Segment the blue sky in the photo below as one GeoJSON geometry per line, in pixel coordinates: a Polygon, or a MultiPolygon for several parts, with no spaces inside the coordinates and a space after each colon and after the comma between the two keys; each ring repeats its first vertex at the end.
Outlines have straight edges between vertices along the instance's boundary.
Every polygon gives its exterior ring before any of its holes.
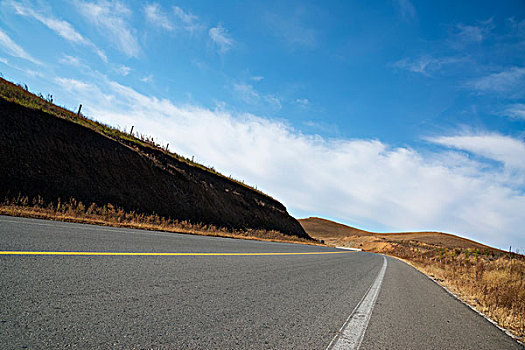
{"type": "Polygon", "coordinates": [[[369,230],[437,230],[455,233],[506,249],[511,245],[525,251],[525,5],[523,1],[313,1],[58,1],[1,0],[0,13],[0,73],[9,80],[27,84],[30,91],[53,94],[54,101],[75,111],[81,102],[86,115],[112,125],[152,135],[175,151],[256,186],[284,203],[294,217],[321,216],[369,230]]]}

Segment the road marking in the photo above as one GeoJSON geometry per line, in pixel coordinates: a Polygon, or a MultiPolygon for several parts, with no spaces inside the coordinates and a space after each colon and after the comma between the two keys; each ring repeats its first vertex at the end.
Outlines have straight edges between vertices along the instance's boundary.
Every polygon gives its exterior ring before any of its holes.
{"type": "Polygon", "coordinates": [[[355,350],[359,349],[365,333],[374,307],[377,299],[387,266],[387,259],[383,256],[384,261],[381,269],[377,277],[363,298],[350,315],[330,344],[328,345],[327,350],[355,349],[355,350]]]}
{"type": "Polygon", "coordinates": [[[341,246],[336,246],[337,249],[341,249],[355,251],[362,251],[362,249],[358,248],[347,247],[341,246]]]}
{"type": "Polygon", "coordinates": [[[312,255],[335,254],[339,254],[350,253],[346,251],[326,252],[300,252],[280,253],[276,252],[260,253],[195,253],[188,252],[186,253],[178,252],[165,252],[167,253],[157,252],[77,252],[69,251],[71,252],[37,251],[0,251],[0,255],[48,255],[71,256],[263,256],[286,255],[312,255]]]}

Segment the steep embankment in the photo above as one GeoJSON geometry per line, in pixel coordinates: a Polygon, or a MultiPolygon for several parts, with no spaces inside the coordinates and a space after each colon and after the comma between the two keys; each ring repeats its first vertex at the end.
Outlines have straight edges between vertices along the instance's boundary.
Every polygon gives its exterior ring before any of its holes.
{"type": "Polygon", "coordinates": [[[83,125],[39,110],[25,107],[0,97],[0,198],[16,196],[20,194],[31,197],[42,196],[45,200],[68,199],[72,197],[87,204],[92,203],[103,205],[110,203],[126,210],[144,213],[156,213],[167,218],[182,220],[236,229],[252,229],[275,230],[288,235],[309,238],[298,222],[288,214],[285,207],[277,201],[253,189],[181,160],[159,149],[123,140],[116,140],[83,125]]]}
{"type": "Polygon", "coordinates": [[[369,232],[321,218],[312,217],[298,220],[308,234],[314,238],[323,240],[329,244],[343,245],[356,248],[361,248],[369,251],[382,252],[387,252],[399,245],[430,248],[441,247],[445,247],[449,249],[478,249],[481,251],[488,249],[492,251],[500,251],[496,249],[471,240],[456,236],[451,234],[439,232],[415,232],[393,233],[379,233],[369,232]]]}

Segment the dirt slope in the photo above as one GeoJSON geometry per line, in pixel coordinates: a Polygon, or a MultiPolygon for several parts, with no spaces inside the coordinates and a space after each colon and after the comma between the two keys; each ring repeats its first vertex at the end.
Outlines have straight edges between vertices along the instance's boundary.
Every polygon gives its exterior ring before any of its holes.
{"type": "Polygon", "coordinates": [[[308,234],[312,237],[318,239],[323,240],[328,244],[332,244],[364,249],[369,251],[386,252],[398,245],[420,247],[424,247],[428,249],[439,247],[445,247],[451,249],[474,249],[495,251],[499,250],[474,241],[450,234],[438,232],[415,232],[393,233],[377,233],[365,231],[324,219],[313,217],[298,220],[308,234]]]}
{"type": "Polygon", "coordinates": [[[169,156],[160,149],[117,141],[79,124],[36,109],[28,108],[0,97],[0,198],[17,196],[18,193],[32,197],[40,195],[47,200],[67,200],[72,197],[87,204],[94,202],[99,205],[110,203],[130,211],[145,213],[155,213],[169,218],[238,229],[257,229],[276,230],[285,234],[308,238],[307,234],[296,220],[288,214],[285,207],[277,201],[238,183],[169,156]]]}

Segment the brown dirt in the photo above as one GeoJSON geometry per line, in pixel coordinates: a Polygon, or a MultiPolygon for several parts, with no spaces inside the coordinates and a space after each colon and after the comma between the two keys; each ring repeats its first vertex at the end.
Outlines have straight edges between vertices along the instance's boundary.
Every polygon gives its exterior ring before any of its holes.
{"type": "Polygon", "coordinates": [[[48,201],[56,203],[59,197],[63,202],[73,198],[87,204],[95,203],[100,206],[110,203],[127,211],[149,215],[154,213],[167,218],[240,230],[272,230],[306,239],[310,238],[295,219],[289,215],[283,205],[270,197],[236,182],[169,156],[160,149],[138,145],[132,145],[113,139],[85,126],[36,109],[28,108],[0,97],[0,200],[15,198],[21,194],[30,198],[40,196],[48,201]]]}

